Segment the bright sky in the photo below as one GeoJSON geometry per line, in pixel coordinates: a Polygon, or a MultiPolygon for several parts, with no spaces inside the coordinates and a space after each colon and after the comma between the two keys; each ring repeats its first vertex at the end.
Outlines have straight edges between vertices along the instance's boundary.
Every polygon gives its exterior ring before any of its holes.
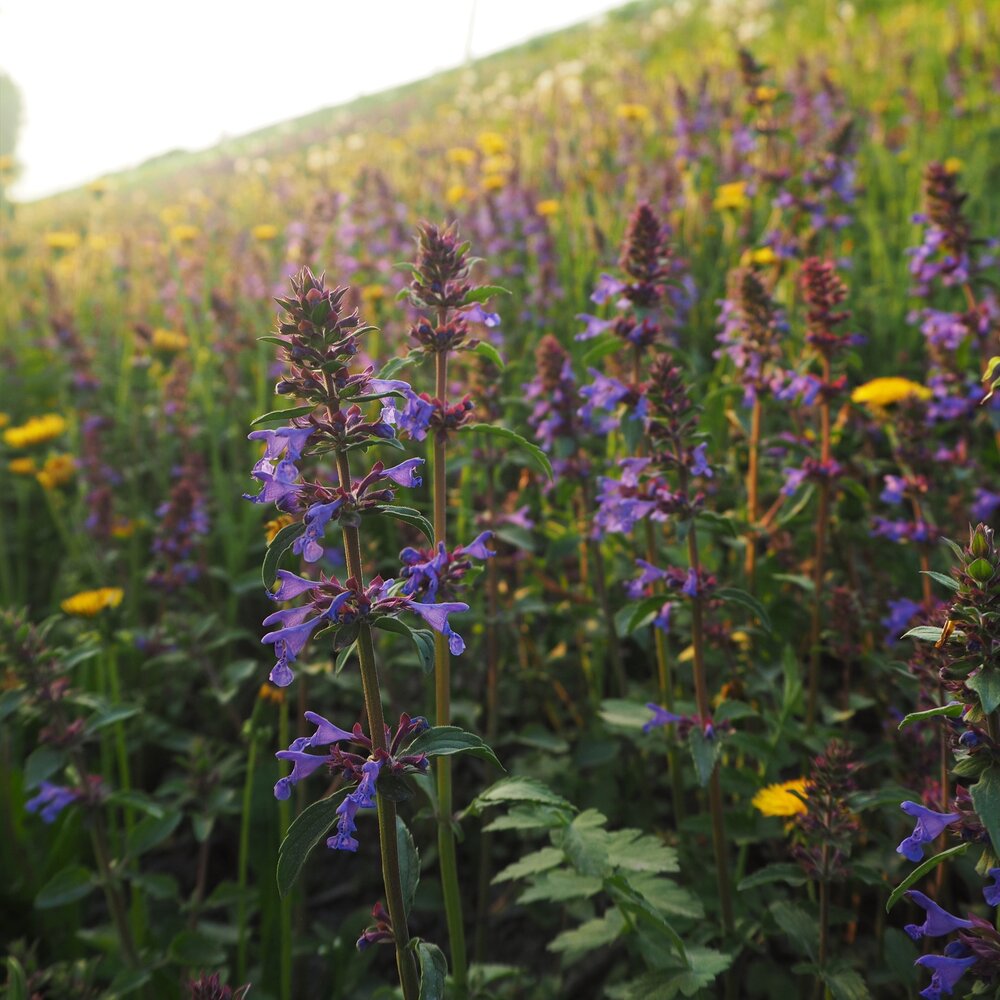
{"type": "Polygon", "coordinates": [[[619,0],[274,0],[0,0],[0,68],[11,76],[22,92],[24,112],[17,155],[24,168],[13,197],[26,201],[69,188],[174,148],[201,149],[219,140],[428,75],[463,63],[468,45],[473,57],[488,54],[542,33],[582,21],[620,4],[619,0]]]}

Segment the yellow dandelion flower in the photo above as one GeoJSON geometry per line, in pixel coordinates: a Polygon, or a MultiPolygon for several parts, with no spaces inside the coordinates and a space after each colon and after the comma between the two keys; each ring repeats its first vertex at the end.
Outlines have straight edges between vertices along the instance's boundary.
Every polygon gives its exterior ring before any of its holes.
{"type": "Polygon", "coordinates": [[[199,227],[189,224],[178,224],[171,227],[169,234],[171,242],[181,244],[193,242],[198,236],[200,232],[199,227]]]}
{"type": "Polygon", "coordinates": [[[13,459],[8,464],[8,471],[13,474],[28,477],[36,475],[37,467],[35,461],[31,456],[13,459]]]}
{"type": "Polygon", "coordinates": [[[447,150],[446,154],[446,158],[449,163],[459,166],[468,166],[475,162],[476,154],[474,150],[467,147],[454,147],[447,150]]]}
{"type": "Polygon", "coordinates": [[[477,137],[477,144],[482,153],[486,156],[494,156],[503,153],[507,147],[507,143],[503,136],[493,131],[482,131],[477,137]]]}
{"type": "Polygon", "coordinates": [[[713,206],[716,210],[739,209],[743,208],[749,204],[749,200],[746,195],[746,182],[738,181],[720,185],[717,189],[716,196],[713,202],[713,206]]]}
{"type": "Polygon", "coordinates": [[[946,173],[954,175],[960,173],[964,167],[964,163],[959,157],[950,157],[945,160],[943,165],[946,173]]]}
{"type": "Polygon", "coordinates": [[[462,201],[468,196],[469,192],[466,186],[461,184],[454,184],[449,187],[445,194],[446,201],[450,205],[454,205],[462,201]]]}
{"type": "Polygon", "coordinates": [[[631,122],[645,122],[650,118],[651,112],[645,105],[638,103],[621,103],[617,109],[617,116],[623,120],[631,122]]]}
{"type": "Polygon", "coordinates": [[[926,400],[932,396],[932,391],[923,385],[901,377],[879,377],[853,389],[851,397],[852,402],[873,407],[883,407],[899,402],[912,396],[926,400]]]}
{"type": "Polygon", "coordinates": [[[60,606],[66,614],[79,617],[95,617],[106,609],[119,607],[123,599],[123,590],[119,588],[108,587],[95,590],[80,592],[62,601],[60,606]]]}
{"type": "Polygon", "coordinates": [[[768,86],[758,86],[755,91],[755,97],[757,102],[761,104],[769,104],[774,102],[777,98],[779,93],[777,88],[768,86]]]}
{"type": "Polygon", "coordinates": [[[276,518],[267,522],[264,526],[264,530],[267,543],[270,544],[279,531],[293,522],[294,518],[287,514],[282,514],[276,518]]]}
{"type": "Polygon", "coordinates": [[[67,252],[77,248],[80,244],[81,240],[79,233],[71,231],[53,231],[46,234],[44,238],[45,244],[49,249],[58,252],[67,252]]]}
{"type": "Polygon", "coordinates": [[[745,266],[748,264],[754,264],[760,266],[770,266],[776,263],[778,259],[774,251],[771,247],[764,247],[746,251],[741,258],[741,263],[745,266]]]}
{"type": "Polygon", "coordinates": [[[806,797],[809,782],[803,778],[798,778],[782,783],[769,785],[759,790],[752,799],[752,805],[765,816],[776,817],[790,817],[807,812],[808,806],[795,793],[806,797]]]}
{"type": "Polygon", "coordinates": [[[251,234],[255,240],[262,242],[267,242],[275,239],[278,234],[278,226],[269,223],[255,225],[251,230],[251,234]]]}
{"type": "Polygon", "coordinates": [[[36,479],[43,488],[51,490],[68,484],[73,480],[76,469],[75,459],[70,454],[57,454],[47,458],[42,469],[37,472],[36,479]]]}
{"type": "Polygon", "coordinates": [[[26,448],[52,440],[66,431],[66,421],[62,416],[55,414],[47,414],[42,416],[30,418],[26,423],[18,427],[10,427],[4,431],[4,441],[10,447],[20,449],[26,448]]]}
{"type": "Polygon", "coordinates": [[[152,349],[169,353],[177,353],[186,349],[190,343],[187,336],[180,332],[158,328],[153,331],[151,339],[152,349]]]}
{"type": "Polygon", "coordinates": [[[554,199],[545,199],[538,202],[535,207],[537,214],[544,217],[548,217],[556,215],[560,209],[560,204],[558,200],[554,199]]]}
{"type": "Polygon", "coordinates": [[[502,174],[490,174],[482,178],[482,186],[485,191],[495,191],[503,189],[506,185],[508,179],[502,174]]]}

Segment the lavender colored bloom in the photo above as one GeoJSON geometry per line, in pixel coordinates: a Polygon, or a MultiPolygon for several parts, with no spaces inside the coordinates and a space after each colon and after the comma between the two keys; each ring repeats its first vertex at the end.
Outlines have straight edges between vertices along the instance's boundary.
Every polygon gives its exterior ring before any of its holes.
{"type": "Polygon", "coordinates": [[[649,733],[653,728],[673,724],[682,721],[683,717],[670,712],[655,703],[647,703],[646,707],[653,712],[653,718],[643,725],[643,732],[649,733]]]}
{"type": "Polygon", "coordinates": [[[669,632],[671,614],[673,607],[673,602],[667,601],[662,606],[660,610],[653,620],[653,626],[664,632],[669,632]]]}
{"type": "Polygon", "coordinates": [[[485,560],[495,555],[495,552],[486,548],[486,542],[490,540],[493,535],[493,531],[484,531],[479,535],[468,545],[459,547],[460,553],[471,556],[476,559],[485,560]]]}
{"type": "Polygon", "coordinates": [[[342,729],[316,713],[308,711],[303,714],[305,719],[317,727],[316,732],[310,737],[302,737],[294,741],[288,749],[292,750],[303,750],[307,748],[327,746],[337,742],[354,740],[355,736],[352,732],[342,729]]]}
{"type": "Polygon", "coordinates": [[[294,482],[299,476],[299,471],[292,461],[287,459],[283,460],[275,467],[263,458],[252,471],[252,476],[263,483],[263,488],[257,495],[243,494],[243,498],[255,503],[274,503],[279,505],[297,493],[301,487],[294,482]]]}
{"type": "Polygon", "coordinates": [[[43,821],[48,824],[53,823],[61,812],[65,808],[77,798],[79,794],[75,789],[57,785],[47,781],[41,781],[39,788],[39,793],[24,804],[27,811],[33,813],[38,813],[43,821]]]}
{"type": "Polygon", "coordinates": [[[626,593],[631,600],[638,600],[643,596],[646,587],[662,580],[667,576],[667,572],[642,559],[635,559],[636,565],[643,569],[640,575],[626,583],[626,593]]]}
{"type": "Polygon", "coordinates": [[[994,880],[994,884],[983,889],[984,898],[988,905],[995,907],[1000,905],[1000,867],[989,869],[987,874],[994,880]]]}
{"type": "Polygon", "coordinates": [[[885,640],[887,645],[893,645],[915,616],[922,608],[921,604],[907,598],[901,598],[896,600],[889,600],[888,605],[889,613],[881,619],[881,622],[887,629],[885,640]]]}
{"type": "Polygon", "coordinates": [[[883,502],[891,504],[898,504],[902,502],[906,488],[906,478],[894,475],[884,475],[884,488],[880,494],[880,498],[883,502]]]}
{"type": "Polygon", "coordinates": [[[615,325],[616,319],[603,320],[598,317],[589,314],[583,313],[576,315],[576,319],[582,321],[586,324],[585,330],[575,335],[575,340],[582,341],[592,339],[602,334],[615,325]]]}
{"type": "Polygon", "coordinates": [[[262,460],[274,460],[287,452],[287,458],[292,461],[299,459],[306,442],[315,429],[311,427],[301,428],[289,426],[270,430],[257,430],[248,434],[248,440],[264,440],[266,444],[265,453],[262,460]]]}
{"type": "Polygon", "coordinates": [[[306,591],[318,588],[320,584],[315,581],[311,581],[285,570],[277,570],[277,578],[280,586],[269,595],[276,601],[287,601],[299,596],[306,591]]]}
{"type": "Polygon", "coordinates": [[[385,470],[381,473],[382,477],[390,480],[401,486],[412,487],[418,487],[422,485],[423,479],[415,472],[424,462],[423,458],[411,458],[394,467],[385,470]]]}
{"type": "Polygon", "coordinates": [[[626,284],[620,280],[606,273],[602,273],[591,296],[591,301],[599,305],[605,304],[610,299],[622,293],[626,289],[626,284]]]}
{"type": "Polygon", "coordinates": [[[488,312],[484,309],[480,303],[475,303],[470,307],[462,310],[461,315],[467,322],[480,323],[484,325],[488,328],[493,328],[499,326],[501,322],[499,314],[488,312]]]}
{"type": "Polygon", "coordinates": [[[337,808],[338,822],[338,833],[326,841],[328,848],[339,850],[357,851],[359,845],[356,839],[351,836],[356,830],[355,817],[360,808],[373,808],[375,804],[376,784],[383,762],[379,760],[368,760],[362,767],[363,776],[355,790],[347,795],[337,808]]]}
{"type": "Polygon", "coordinates": [[[808,475],[808,470],[803,468],[787,468],[784,470],[785,478],[785,482],[780,491],[784,496],[792,496],[800,487],[808,475]]]}
{"type": "Polygon", "coordinates": [[[698,581],[697,574],[693,568],[690,568],[685,582],[680,591],[689,597],[694,598],[698,596],[698,581]]]}
{"type": "Polygon", "coordinates": [[[393,398],[388,400],[382,406],[381,418],[386,424],[398,426],[400,430],[405,432],[414,440],[423,440],[426,436],[435,407],[408,387],[404,391],[406,403],[401,411],[393,398]]]}
{"type": "Polygon", "coordinates": [[[342,505],[343,501],[338,499],[330,503],[324,504],[316,504],[309,508],[304,517],[306,528],[305,532],[294,540],[292,549],[295,554],[301,555],[306,562],[314,563],[323,557],[324,550],[320,542],[328,522],[342,505]]]}
{"type": "Polygon", "coordinates": [[[287,760],[293,762],[293,770],[289,775],[278,780],[274,786],[274,795],[276,799],[286,800],[290,797],[292,787],[300,781],[306,778],[328,760],[328,756],[311,754],[298,750],[290,749],[283,751],[278,751],[274,756],[280,760],[287,760]]]}
{"type": "Polygon", "coordinates": [[[703,476],[710,479],[713,475],[713,471],[707,462],[706,457],[707,443],[703,443],[696,446],[691,453],[691,474],[697,476],[703,476]]]}
{"type": "Polygon", "coordinates": [[[950,996],[955,986],[965,971],[978,961],[975,955],[963,958],[932,954],[919,957],[914,964],[924,966],[932,971],[931,984],[919,994],[927,1000],[939,1000],[943,996],[950,996]]]}
{"type": "MultiPolygon", "coordinates": [[[[295,677],[289,666],[303,649],[313,630],[320,621],[320,617],[315,617],[307,621],[291,625],[264,635],[262,643],[274,643],[277,661],[269,676],[270,681],[278,687],[287,687],[295,677]]],[[[277,616],[288,615],[290,620],[293,614],[303,615],[309,613],[310,605],[303,608],[292,609],[288,612],[279,612],[265,619],[264,624],[273,623],[277,616]]]]}
{"type": "Polygon", "coordinates": [[[914,890],[909,890],[904,894],[910,899],[926,911],[926,919],[922,925],[909,924],[904,927],[905,931],[915,942],[924,936],[933,937],[946,935],[960,929],[970,929],[973,925],[971,921],[956,917],[945,910],[934,901],[921,892],[914,890]]]}
{"type": "Polygon", "coordinates": [[[923,857],[922,844],[933,842],[951,824],[960,819],[960,813],[938,813],[912,801],[905,801],[899,806],[903,811],[917,820],[913,833],[899,844],[896,851],[912,862],[919,862],[923,857]]]}
{"type": "Polygon", "coordinates": [[[412,601],[407,601],[408,607],[426,621],[431,628],[448,639],[450,652],[454,655],[459,655],[465,650],[465,644],[461,636],[452,630],[448,621],[448,614],[469,611],[469,607],[466,603],[457,602],[434,604],[425,604],[412,601]]]}
{"type": "Polygon", "coordinates": [[[992,520],[994,514],[1000,506],[1000,492],[991,491],[983,487],[977,487],[974,492],[973,502],[970,511],[972,521],[988,523],[992,520]]]}

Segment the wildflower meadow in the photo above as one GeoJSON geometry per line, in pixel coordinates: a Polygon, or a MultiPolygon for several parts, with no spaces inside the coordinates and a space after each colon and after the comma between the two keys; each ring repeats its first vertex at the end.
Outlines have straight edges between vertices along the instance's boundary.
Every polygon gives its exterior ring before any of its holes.
{"type": "Polygon", "coordinates": [[[17,163],[0,161],[0,937],[5,998],[474,1000],[1000,997],[1000,353],[1000,10],[992,0],[638,4],[451,72],[191,154],[175,153],[63,195],[22,204],[8,196],[17,163]]]}

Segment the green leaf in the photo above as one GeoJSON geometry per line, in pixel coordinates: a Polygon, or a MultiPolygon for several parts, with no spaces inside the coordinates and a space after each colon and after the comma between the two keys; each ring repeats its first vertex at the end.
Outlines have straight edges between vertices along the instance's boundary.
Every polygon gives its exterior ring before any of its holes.
{"type": "Polygon", "coordinates": [[[395,518],[419,529],[432,544],[434,539],[434,529],[429,520],[417,510],[413,508],[391,504],[380,504],[366,510],[364,514],[368,515],[373,514],[395,518]]]}
{"type": "Polygon", "coordinates": [[[28,1000],[27,978],[23,966],[15,957],[6,957],[6,974],[5,994],[6,1000],[28,1000]]]}
{"type": "Polygon", "coordinates": [[[833,971],[820,972],[821,977],[829,990],[834,1000],[870,1000],[870,994],[864,981],[856,971],[850,968],[843,967],[833,971]]]}
{"type": "Polygon", "coordinates": [[[737,588],[721,588],[714,591],[713,596],[728,602],[738,604],[748,609],[756,617],[767,632],[772,631],[769,617],[766,610],[759,600],[747,591],[737,588]]]}
{"type": "Polygon", "coordinates": [[[688,742],[699,783],[703,787],[707,786],[714,770],[721,750],[721,741],[717,736],[709,741],[699,727],[692,727],[688,736],[688,742]]]}
{"type": "Polygon", "coordinates": [[[646,705],[621,699],[606,699],[601,702],[600,715],[603,721],[609,725],[623,728],[640,730],[652,717],[651,711],[646,705]]]}
{"type": "Polygon", "coordinates": [[[86,728],[89,733],[93,733],[117,722],[121,722],[138,714],[140,709],[134,706],[119,706],[107,710],[93,716],[88,720],[86,728]]]}
{"type": "Polygon", "coordinates": [[[420,970],[420,985],[419,1000],[444,1000],[447,971],[447,962],[443,952],[437,945],[418,939],[414,939],[414,945],[419,962],[420,970]]]}
{"type": "Polygon", "coordinates": [[[667,599],[665,595],[658,595],[625,605],[615,613],[614,620],[616,634],[621,637],[626,637],[639,629],[648,625],[659,612],[667,599]]]}
{"type": "Polygon", "coordinates": [[[88,895],[99,884],[92,872],[80,865],[73,865],[63,869],[51,878],[41,889],[35,899],[35,908],[46,909],[54,908],[78,901],[88,895]]]}
{"type": "Polygon", "coordinates": [[[912,724],[936,717],[957,717],[961,715],[965,706],[960,702],[953,701],[941,706],[919,712],[911,713],[905,716],[897,727],[899,731],[912,724]]]}
{"type": "Polygon", "coordinates": [[[908,889],[941,863],[953,857],[959,856],[970,848],[970,841],[955,846],[925,860],[909,873],[904,879],[891,893],[886,904],[886,912],[888,913],[908,889]]]}
{"type": "Polygon", "coordinates": [[[579,957],[611,943],[620,936],[624,927],[624,917],[617,908],[610,908],[602,917],[585,922],[578,927],[561,933],[547,945],[547,949],[554,952],[564,952],[571,958],[579,957]]]}
{"type": "Polygon", "coordinates": [[[341,799],[351,790],[343,787],[333,794],[310,805],[294,820],[279,848],[276,876],[279,893],[284,897],[289,893],[295,883],[308,855],[334,824],[337,818],[336,811],[341,799]]]}
{"type": "Polygon", "coordinates": [[[467,753],[488,761],[503,769],[493,750],[478,736],[454,726],[439,726],[429,728],[420,733],[413,742],[406,747],[406,754],[424,754],[429,757],[444,756],[467,753]]]}
{"type": "Polygon", "coordinates": [[[316,404],[310,403],[294,407],[270,411],[254,419],[249,426],[256,427],[266,423],[278,423],[286,421],[299,416],[303,416],[310,413],[316,408],[316,404]]]}
{"type": "Polygon", "coordinates": [[[561,848],[548,846],[527,855],[507,866],[494,876],[493,883],[529,877],[556,867],[565,862],[565,856],[561,848]]]}
{"type": "Polygon", "coordinates": [[[412,837],[405,823],[397,814],[396,819],[396,829],[397,849],[404,907],[404,916],[409,917],[420,876],[420,864],[419,855],[412,837]]]}
{"type": "Polygon", "coordinates": [[[957,580],[952,577],[946,575],[938,572],[927,570],[922,570],[921,573],[930,577],[953,591],[959,591],[960,585],[957,580]]]}
{"type": "Polygon", "coordinates": [[[617,337],[613,335],[597,339],[583,356],[582,362],[585,367],[590,367],[594,365],[605,357],[618,351],[622,346],[622,341],[617,337]]]}
{"type": "Polygon", "coordinates": [[[737,886],[737,891],[744,891],[764,885],[780,882],[793,886],[799,886],[805,884],[808,880],[801,867],[795,864],[787,863],[773,863],[766,866],[741,880],[737,886]]]}
{"type": "Polygon", "coordinates": [[[680,886],[670,879],[653,873],[629,873],[627,880],[634,890],[645,899],[662,914],[681,917],[693,920],[700,920],[704,918],[704,908],[700,899],[691,892],[680,886]]]}
{"type": "Polygon", "coordinates": [[[994,855],[1000,855],[1000,767],[994,765],[985,770],[976,784],[969,787],[975,810],[990,836],[992,843],[994,855]]]}
{"type": "Polygon", "coordinates": [[[979,697],[984,714],[991,715],[1000,705],[1000,670],[984,666],[975,674],[965,680],[965,686],[975,692],[979,697]]]}
{"type": "Polygon", "coordinates": [[[127,838],[127,855],[133,858],[137,858],[168,838],[175,830],[184,816],[180,810],[167,813],[160,817],[152,815],[144,817],[131,831],[127,838]]]}
{"type": "Polygon", "coordinates": [[[687,949],[689,969],[681,970],[670,978],[670,983],[686,997],[690,997],[711,985],[717,977],[728,969],[732,961],[731,956],[710,948],[694,947],[687,949]]]}
{"type": "Polygon", "coordinates": [[[382,368],[377,377],[383,380],[393,379],[397,373],[405,368],[421,362],[425,359],[425,355],[419,352],[411,352],[404,356],[399,356],[391,358],[382,368]]]}
{"type": "Polygon", "coordinates": [[[268,546],[262,565],[261,574],[263,585],[267,591],[271,592],[276,578],[281,558],[297,538],[305,532],[306,528],[304,520],[287,525],[279,530],[268,546]]]}
{"type": "Polygon", "coordinates": [[[498,816],[482,828],[484,832],[511,830],[526,830],[555,829],[563,826],[565,815],[562,811],[537,806],[513,807],[510,812],[498,816]]]}
{"type": "Polygon", "coordinates": [[[221,965],[226,960],[226,949],[218,942],[212,940],[203,933],[190,929],[184,929],[174,936],[169,947],[169,956],[171,960],[183,966],[198,967],[209,967],[221,965]]]}
{"type": "Polygon", "coordinates": [[[786,901],[775,901],[769,907],[771,915],[780,928],[806,955],[815,960],[819,938],[819,929],[817,921],[809,914],[800,908],[786,901]]]}
{"type": "Polygon", "coordinates": [[[469,290],[464,297],[462,304],[483,303],[498,295],[510,295],[511,291],[499,285],[483,285],[469,290]]]}
{"type": "Polygon", "coordinates": [[[427,674],[434,668],[434,645],[433,632],[425,629],[415,629],[399,619],[392,618],[388,616],[381,616],[372,622],[372,627],[408,637],[414,644],[423,669],[427,674]]]}
{"type": "Polygon", "coordinates": [[[541,782],[533,778],[517,776],[502,779],[478,795],[464,812],[476,816],[486,808],[511,803],[523,804],[528,803],[556,808],[573,814],[577,810],[570,802],[553,792],[541,782]]]}
{"type": "Polygon", "coordinates": [[[464,425],[459,429],[463,432],[485,434],[509,442],[526,455],[530,465],[543,475],[550,479],[554,479],[552,468],[549,459],[540,448],[512,430],[497,425],[482,423],[464,425]]]}
{"type": "Polygon", "coordinates": [[[925,641],[936,642],[940,639],[943,630],[940,627],[923,625],[915,627],[907,631],[901,638],[913,638],[925,641]]]}
{"type": "Polygon", "coordinates": [[[24,786],[30,789],[35,788],[53,775],[67,763],[67,755],[66,751],[44,744],[32,751],[25,762],[24,771],[24,786]]]}
{"type": "Polygon", "coordinates": [[[624,876],[616,875],[604,880],[604,889],[621,910],[652,931],[659,940],[666,938],[681,956],[685,956],[685,948],[681,939],[672,926],[649,901],[639,894],[624,876]]]}
{"type": "Polygon", "coordinates": [[[667,873],[679,871],[678,855],[675,849],[665,844],[652,834],[645,834],[633,829],[625,829],[611,832],[608,847],[609,859],[612,865],[630,872],[645,873],[667,873]]]}
{"type": "Polygon", "coordinates": [[[586,875],[601,877],[609,872],[610,866],[608,849],[609,833],[603,828],[607,821],[603,814],[593,809],[589,809],[577,815],[563,833],[561,845],[564,852],[571,865],[579,872],[586,875]]]}
{"type": "Polygon", "coordinates": [[[473,353],[488,360],[496,367],[502,371],[505,366],[503,359],[495,347],[491,344],[485,341],[480,341],[476,346],[473,353]]]}
{"type": "Polygon", "coordinates": [[[602,890],[602,880],[595,876],[585,875],[571,870],[557,869],[540,875],[518,898],[519,902],[525,904],[538,901],[559,902],[574,899],[589,898],[602,890]]]}

